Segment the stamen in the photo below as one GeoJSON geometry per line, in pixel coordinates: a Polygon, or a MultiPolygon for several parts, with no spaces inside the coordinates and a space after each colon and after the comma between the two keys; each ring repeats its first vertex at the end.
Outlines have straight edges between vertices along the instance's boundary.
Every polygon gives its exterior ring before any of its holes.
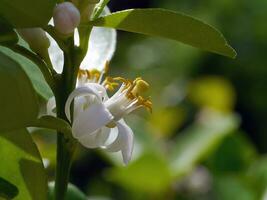
{"type": "Polygon", "coordinates": [[[140,78],[141,79],[136,79],[134,82],[135,85],[132,91],[132,93],[136,96],[137,96],[142,93],[145,93],[149,88],[150,87],[149,84],[140,78]]]}
{"type": "Polygon", "coordinates": [[[149,99],[144,99],[144,98],[140,96],[139,95],[137,104],[144,107],[151,113],[152,113],[152,101],[149,99]]]}

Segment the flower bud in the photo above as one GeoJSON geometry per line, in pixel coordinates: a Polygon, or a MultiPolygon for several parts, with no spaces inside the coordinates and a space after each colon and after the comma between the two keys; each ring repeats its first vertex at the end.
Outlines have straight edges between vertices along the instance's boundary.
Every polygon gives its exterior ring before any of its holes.
{"type": "Polygon", "coordinates": [[[24,29],[19,29],[17,30],[19,34],[29,45],[32,50],[37,53],[41,54],[46,51],[49,47],[50,46],[50,42],[47,36],[46,35],[45,31],[44,31],[40,28],[26,28],[24,29]]]}
{"type": "Polygon", "coordinates": [[[54,22],[55,27],[57,31],[63,34],[68,34],[73,33],[74,29],[79,25],[80,21],[80,14],[79,10],[71,3],[69,2],[65,2],[60,4],[59,4],[55,7],[53,16],[54,22]]]}

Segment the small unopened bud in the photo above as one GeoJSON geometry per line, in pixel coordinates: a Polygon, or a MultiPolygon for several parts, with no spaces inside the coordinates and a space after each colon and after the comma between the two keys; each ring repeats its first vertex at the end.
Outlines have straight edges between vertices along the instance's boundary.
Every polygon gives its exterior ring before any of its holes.
{"type": "Polygon", "coordinates": [[[75,28],[79,25],[80,21],[80,14],[79,10],[71,3],[69,2],[65,2],[60,4],[59,4],[55,7],[53,16],[54,22],[55,27],[57,31],[63,34],[68,34],[73,33],[75,28]]]}
{"type": "Polygon", "coordinates": [[[43,54],[43,52],[47,51],[50,45],[50,42],[47,36],[46,35],[45,31],[44,31],[40,28],[27,28],[23,29],[18,29],[17,31],[22,38],[28,43],[31,49],[35,52],[39,54],[43,54]]]}

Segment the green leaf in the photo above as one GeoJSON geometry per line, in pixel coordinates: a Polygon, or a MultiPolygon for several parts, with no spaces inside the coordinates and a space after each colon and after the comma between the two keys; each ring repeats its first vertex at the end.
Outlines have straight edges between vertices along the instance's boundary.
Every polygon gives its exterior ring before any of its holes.
{"type": "Polygon", "coordinates": [[[243,171],[247,169],[250,164],[256,159],[258,155],[257,155],[255,147],[252,144],[248,138],[246,138],[245,133],[240,133],[236,132],[235,134],[232,134],[226,137],[222,143],[214,153],[215,154],[211,155],[206,163],[210,171],[216,174],[237,173],[243,172],[243,171]]]}
{"type": "Polygon", "coordinates": [[[182,133],[180,137],[177,138],[175,147],[171,154],[171,165],[170,165],[173,175],[177,177],[181,177],[193,170],[196,165],[205,158],[216,149],[226,136],[233,132],[238,126],[239,122],[238,118],[234,115],[228,114],[225,115],[217,113],[209,112],[202,115],[201,117],[201,121],[197,122],[182,133]]]}
{"type": "Polygon", "coordinates": [[[168,166],[168,162],[161,155],[154,153],[156,152],[151,153],[145,152],[147,153],[143,155],[135,161],[131,162],[129,166],[125,167],[117,167],[107,171],[108,178],[115,182],[120,184],[123,188],[129,189],[135,192],[147,192],[156,194],[156,193],[160,194],[168,187],[172,180],[168,166]]]}
{"type": "Polygon", "coordinates": [[[19,192],[17,187],[8,181],[0,177],[0,197],[4,198],[9,199],[13,198],[18,195],[19,192]]]}
{"type": "Polygon", "coordinates": [[[41,27],[47,25],[48,21],[51,19],[53,11],[55,4],[55,0],[0,0],[0,16],[4,18],[6,20],[16,28],[37,27],[41,27]]]}
{"type": "Polygon", "coordinates": [[[0,53],[0,92],[1,96],[0,101],[0,107],[1,111],[0,118],[0,131],[13,130],[24,127],[31,121],[36,119],[38,114],[38,106],[36,94],[33,88],[31,83],[26,74],[19,64],[9,57],[2,53],[0,53]]]}
{"type": "Polygon", "coordinates": [[[37,66],[31,61],[24,57],[18,54],[7,48],[3,47],[0,46],[0,52],[2,52],[10,56],[20,64],[23,69],[24,69],[31,81],[34,87],[34,88],[39,95],[46,100],[53,96],[52,92],[50,88],[46,82],[41,72],[37,66]]]}
{"type": "Polygon", "coordinates": [[[47,179],[40,155],[30,135],[25,129],[9,132],[1,132],[0,137],[0,155],[1,159],[0,172],[0,177],[6,180],[15,185],[19,190],[19,194],[13,199],[18,200],[47,200],[46,196],[47,192],[47,179]]]}
{"type": "Polygon", "coordinates": [[[199,20],[181,13],[174,12],[162,9],[131,9],[113,13],[107,16],[101,17],[90,23],[96,26],[115,28],[119,30],[127,31],[131,32],[144,34],[146,35],[162,37],[175,40],[198,48],[234,58],[236,54],[235,50],[229,45],[221,33],[217,30],[211,26],[199,20]]]}
{"type": "Polygon", "coordinates": [[[7,23],[1,18],[0,19],[0,28],[1,26],[0,33],[0,44],[4,44],[6,45],[13,44],[18,42],[18,37],[16,33],[11,26],[7,23]]]}
{"type": "MultiPolygon", "coordinates": [[[[77,187],[72,184],[69,183],[68,185],[66,197],[66,200],[87,200],[87,199],[86,195],[81,192],[77,187]]],[[[54,182],[50,182],[48,186],[49,190],[48,195],[48,200],[54,200],[54,188],[55,184],[54,182]]]]}
{"type": "Polygon", "coordinates": [[[42,116],[42,117],[34,121],[30,124],[30,126],[44,128],[56,130],[62,133],[64,133],[70,135],[72,134],[72,130],[69,123],[62,119],[51,116],[42,116]]]}
{"type": "Polygon", "coordinates": [[[215,199],[226,200],[231,200],[235,199],[242,200],[256,200],[260,199],[256,196],[258,195],[251,185],[250,185],[248,180],[241,176],[233,175],[225,175],[223,176],[214,178],[215,189],[213,193],[214,193],[215,199]]]}

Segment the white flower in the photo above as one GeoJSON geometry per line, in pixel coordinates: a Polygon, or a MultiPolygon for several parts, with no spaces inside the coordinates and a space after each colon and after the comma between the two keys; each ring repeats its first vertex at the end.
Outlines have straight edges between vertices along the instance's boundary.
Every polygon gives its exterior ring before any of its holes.
{"type": "Polygon", "coordinates": [[[140,77],[133,81],[122,79],[124,78],[114,78],[108,77],[103,81],[101,81],[104,72],[101,73],[95,70],[87,71],[82,70],[79,75],[79,79],[82,79],[83,85],[75,89],[70,95],[66,103],[65,112],[67,117],[71,122],[70,113],[70,107],[73,100],[75,100],[74,107],[74,116],[72,126],[72,132],[74,137],[83,145],[88,148],[95,148],[100,147],[110,152],[116,152],[121,151],[125,165],[130,161],[133,149],[134,137],[131,128],[124,122],[123,117],[139,107],[145,107],[151,110],[151,102],[145,99],[140,95],[148,89],[149,85],[143,80],[140,77]],[[108,97],[106,89],[113,90],[118,84],[118,82],[122,82],[120,87],[111,98],[108,97]],[[106,144],[109,137],[109,135],[117,135],[116,139],[110,144],[106,144]]]}

